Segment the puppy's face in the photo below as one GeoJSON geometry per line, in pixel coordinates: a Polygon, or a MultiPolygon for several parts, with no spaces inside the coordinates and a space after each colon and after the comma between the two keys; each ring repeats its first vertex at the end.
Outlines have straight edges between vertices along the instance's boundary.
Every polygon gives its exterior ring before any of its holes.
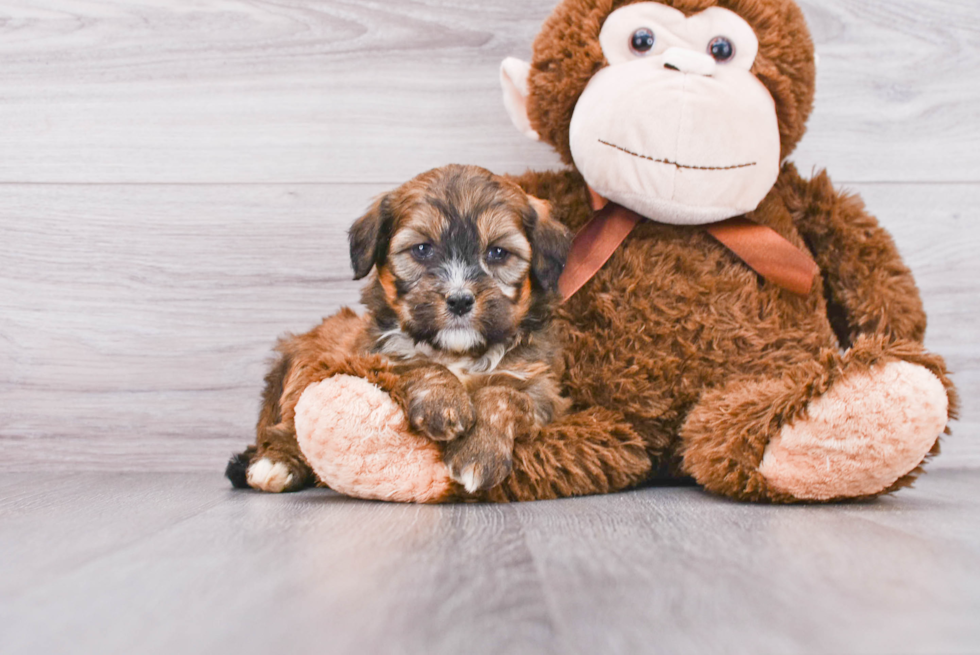
{"type": "Polygon", "coordinates": [[[549,218],[547,204],[524,193],[518,186],[477,167],[449,166],[426,172],[378,200],[369,212],[355,223],[350,232],[351,257],[356,280],[377,268],[377,279],[365,293],[365,300],[384,330],[399,329],[415,340],[442,350],[459,353],[479,351],[512,338],[547,304],[547,299],[555,290],[571,240],[565,227],[549,218]]]}

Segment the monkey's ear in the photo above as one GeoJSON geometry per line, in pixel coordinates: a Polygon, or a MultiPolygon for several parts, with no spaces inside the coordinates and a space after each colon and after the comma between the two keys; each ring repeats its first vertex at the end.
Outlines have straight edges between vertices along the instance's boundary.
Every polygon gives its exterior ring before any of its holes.
{"type": "Polygon", "coordinates": [[[564,225],[551,217],[551,208],[550,203],[529,195],[529,201],[536,217],[530,232],[530,238],[532,249],[532,260],[531,265],[532,275],[545,290],[552,292],[557,290],[559,278],[564,268],[572,240],[572,234],[564,225]]]}
{"type": "Polygon", "coordinates": [[[500,74],[504,105],[513,123],[522,134],[535,141],[540,140],[539,134],[532,128],[527,109],[528,91],[528,78],[530,70],[530,64],[517,58],[509,57],[501,63],[500,74]]]}
{"type": "Polygon", "coordinates": [[[374,266],[383,262],[387,251],[391,228],[390,203],[387,196],[382,196],[376,200],[365,214],[354,222],[348,233],[351,263],[354,273],[354,279],[358,280],[368,275],[374,266]]]}

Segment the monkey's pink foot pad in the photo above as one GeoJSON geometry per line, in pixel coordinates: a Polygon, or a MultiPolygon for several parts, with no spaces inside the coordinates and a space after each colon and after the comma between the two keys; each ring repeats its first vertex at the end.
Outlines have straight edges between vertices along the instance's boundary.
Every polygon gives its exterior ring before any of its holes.
{"type": "Polygon", "coordinates": [[[759,471],[775,489],[809,500],[826,500],[845,497],[856,497],[879,493],[920,464],[946,426],[948,401],[944,387],[937,377],[923,367],[903,361],[896,361],[863,372],[847,375],[833,386],[827,393],[811,402],[804,418],[783,427],[766,448],[759,471]]]}
{"type": "Polygon", "coordinates": [[[360,498],[402,502],[438,503],[448,497],[451,485],[448,469],[443,462],[440,449],[429,440],[410,432],[403,411],[388,394],[364,379],[348,375],[338,375],[307,387],[296,406],[295,425],[300,449],[320,480],[338,492],[360,498]]]}

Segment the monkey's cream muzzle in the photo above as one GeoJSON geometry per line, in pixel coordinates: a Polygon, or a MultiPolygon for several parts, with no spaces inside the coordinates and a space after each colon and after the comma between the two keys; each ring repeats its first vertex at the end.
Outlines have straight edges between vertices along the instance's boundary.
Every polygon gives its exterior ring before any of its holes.
{"type": "Polygon", "coordinates": [[[683,72],[664,67],[669,57],[663,55],[604,68],[592,78],[576,105],[570,126],[570,148],[577,168],[596,193],[656,221],[675,224],[702,224],[740,215],[755,209],[777,180],[780,161],[780,138],[773,100],[763,85],[747,70],[715,66],[711,75],[683,72]]]}

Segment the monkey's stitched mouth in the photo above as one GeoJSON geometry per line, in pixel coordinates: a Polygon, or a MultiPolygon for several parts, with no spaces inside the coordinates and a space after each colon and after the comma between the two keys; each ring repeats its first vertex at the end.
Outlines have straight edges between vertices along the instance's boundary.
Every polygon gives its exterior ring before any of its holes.
{"type": "Polygon", "coordinates": [[[750,167],[758,164],[755,162],[726,166],[697,166],[681,164],[667,159],[660,159],[637,153],[622,147],[598,138],[599,143],[610,147],[636,157],[658,163],[674,166],[679,169],[706,170],[730,170],[750,167]]]}

